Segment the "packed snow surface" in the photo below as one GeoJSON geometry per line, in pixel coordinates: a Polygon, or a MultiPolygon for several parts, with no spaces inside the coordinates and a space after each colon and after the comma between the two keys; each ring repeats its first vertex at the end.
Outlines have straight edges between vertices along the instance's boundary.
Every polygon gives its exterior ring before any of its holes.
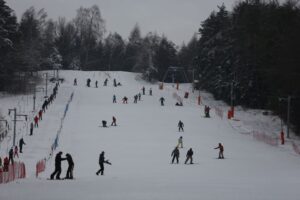
{"type": "MultiPolygon", "coordinates": [[[[258,141],[247,135],[241,134],[226,118],[222,119],[215,115],[214,108],[214,101],[207,95],[203,100],[202,105],[197,105],[198,90],[192,93],[189,84],[181,84],[178,91],[173,84],[165,84],[163,90],[159,90],[158,85],[145,82],[138,78],[138,74],[122,72],[94,72],[64,71],[59,74],[66,80],[59,88],[57,97],[46,112],[38,128],[34,130],[33,136],[29,136],[28,131],[22,131],[22,122],[18,123],[17,141],[23,136],[26,143],[23,149],[24,153],[20,156],[20,160],[26,163],[27,178],[0,185],[0,200],[116,200],[220,200],[298,200],[300,196],[300,157],[294,153],[282,147],[274,147],[258,141]],[[75,163],[74,174],[75,180],[47,180],[54,169],[54,161],[55,155],[58,151],[71,154],[75,163]],[[66,104],[73,91],[74,97],[70,105],[65,118],[59,140],[59,145],[54,154],[47,162],[46,171],[35,177],[35,165],[40,159],[48,158],[51,147],[60,125],[66,104]],[[180,136],[183,136],[184,149],[180,149],[180,164],[171,164],[171,154],[180,136]],[[105,156],[113,165],[105,165],[104,176],[94,174],[99,168],[98,160],[101,151],[105,151],[105,156]],[[190,147],[194,152],[194,164],[184,164],[186,153],[190,147]],[[187,90],[190,94],[188,99],[183,98],[183,107],[175,106],[176,100],[175,93],[182,97],[187,90]],[[217,159],[219,150],[214,149],[220,141],[225,147],[224,160],[217,159]],[[113,115],[117,120],[117,127],[101,128],[101,121],[106,120],[110,126],[113,115]],[[144,85],[146,93],[137,104],[133,104],[133,96],[141,92],[144,85]],[[204,118],[204,104],[212,106],[211,118],[204,118]],[[184,132],[178,132],[177,124],[180,119],[184,124],[184,132]],[[114,87],[113,82],[114,77],[123,86],[114,87]],[[165,106],[160,106],[159,97],[165,97],[165,106]],[[86,87],[86,78],[92,79],[91,87],[86,87]],[[121,100],[124,96],[128,96],[128,104],[123,104],[121,100]],[[112,98],[115,93],[118,103],[112,104],[112,98]],[[108,77],[108,86],[104,87],[102,82],[108,77]],[[73,78],[77,78],[78,86],[73,86],[73,78]],[[153,96],[148,95],[151,87],[153,91],[153,96]],[[95,80],[98,80],[98,88],[95,88],[95,80]]],[[[17,105],[12,105],[9,97],[0,99],[2,112],[6,113],[7,109],[15,106],[26,112],[32,108],[32,100],[26,97],[17,105]]],[[[12,144],[11,136],[1,144],[1,157],[7,154],[8,146],[12,144]]],[[[65,176],[68,162],[63,161],[61,178],[65,176]]],[[[242,118],[250,119],[252,115],[240,114],[242,118]]]]}

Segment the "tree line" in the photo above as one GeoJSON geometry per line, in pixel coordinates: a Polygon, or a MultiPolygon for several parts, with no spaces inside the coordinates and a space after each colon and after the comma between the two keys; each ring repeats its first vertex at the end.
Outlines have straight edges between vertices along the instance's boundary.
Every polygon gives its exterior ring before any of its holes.
{"type": "MultiPolygon", "coordinates": [[[[161,81],[169,65],[182,67],[187,71],[194,71],[195,79],[199,79],[199,87],[212,93],[216,99],[221,99],[231,104],[260,109],[269,109],[280,115],[285,120],[287,113],[287,97],[291,95],[291,121],[294,125],[295,129],[299,134],[300,90],[298,86],[300,81],[300,55],[300,10],[297,1],[289,0],[281,4],[276,0],[246,0],[237,2],[231,12],[227,11],[224,5],[218,6],[217,11],[213,11],[208,18],[201,23],[199,31],[188,43],[178,47],[165,36],[150,32],[142,36],[138,23],[134,26],[128,38],[124,39],[117,33],[107,33],[104,20],[97,5],[87,8],[79,8],[74,18],[70,20],[61,17],[56,21],[47,18],[47,12],[43,9],[37,11],[33,6],[26,10],[18,22],[13,10],[7,6],[5,0],[0,0],[0,91],[10,88],[22,79],[31,80],[24,78],[24,74],[31,75],[38,70],[65,69],[122,71],[141,72],[144,79],[151,81],[156,80],[161,81]]],[[[17,84],[21,87],[25,84],[17,84]]]]}
{"type": "Polygon", "coordinates": [[[299,133],[300,123],[300,58],[299,54],[300,50],[300,10],[297,1],[293,1],[289,0],[281,4],[275,0],[266,1],[260,0],[245,0],[237,3],[231,12],[227,11],[224,5],[218,7],[218,11],[213,12],[206,20],[202,22],[199,32],[201,36],[197,42],[198,46],[198,50],[196,58],[200,75],[200,86],[214,94],[215,98],[224,100],[230,104],[246,106],[247,107],[261,109],[269,109],[273,111],[284,119],[287,119],[287,97],[291,95],[291,108],[290,119],[297,133],[299,133]]]}

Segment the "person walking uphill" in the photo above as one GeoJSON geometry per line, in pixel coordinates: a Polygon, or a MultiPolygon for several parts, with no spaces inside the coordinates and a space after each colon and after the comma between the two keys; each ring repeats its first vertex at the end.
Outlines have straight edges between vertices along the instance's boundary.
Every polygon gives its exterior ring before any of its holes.
{"type": "Polygon", "coordinates": [[[180,153],[178,147],[176,146],[174,150],[173,150],[171,155],[172,157],[172,163],[173,165],[175,158],[178,165],[179,161],[179,157],[180,153]]]}
{"type": "Polygon", "coordinates": [[[73,179],[73,175],[74,163],[72,157],[68,152],[66,155],[66,159],[68,163],[68,167],[65,179],[73,179]]]}
{"type": "Polygon", "coordinates": [[[102,151],[99,157],[99,162],[100,168],[96,173],[96,175],[99,175],[100,172],[102,176],[104,173],[104,163],[111,165],[111,164],[107,159],[106,161],[104,155],[105,153],[106,152],[102,151]]]}
{"type": "Polygon", "coordinates": [[[66,160],[66,158],[62,158],[61,155],[62,157],[62,153],[61,151],[57,153],[55,159],[55,169],[53,173],[51,174],[50,179],[53,180],[54,178],[55,175],[56,177],[56,179],[60,180],[61,168],[61,161],[66,160]]]}
{"type": "Polygon", "coordinates": [[[220,143],[217,145],[219,146],[213,149],[219,149],[219,155],[218,159],[224,159],[224,154],[223,156],[224,149],[223,145],[220,143]]]}
{"type": "Polygon", "coordinates": [[[193,152],[192,148],[190,148],[187,153],[186,156],[185,164],[187,164],[187,163],[190,159],[190,164],[193,164],[193,159],[192,155],[193,157],[193,152]]]}
{"type": "Polygon", "coordinates": [[[19,152],[22,153],[24,153],[22,151],[23,145],[26,145],[26,143],[25,143],[23,138],[22,137],[19,141],[19,152]]]}

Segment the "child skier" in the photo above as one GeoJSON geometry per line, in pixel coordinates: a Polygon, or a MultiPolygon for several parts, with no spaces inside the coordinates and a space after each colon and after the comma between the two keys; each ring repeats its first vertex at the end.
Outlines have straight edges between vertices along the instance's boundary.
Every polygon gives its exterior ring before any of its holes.
{"type": "Polygon", "coordinates": [[[183,130],[184,125],[182,121],[180,120],[178,123],[179,133],[181,129],[184,133],[184,128],[183,130]]]}
{"type": "Polygon", "coordinates": [[[183,148],[183,137],[181,135],[178,140],[178,144],[177,147],[180,148],[178,147],[183,148]]]}
{"type": "Polygon", "coordinates": [[[224,149],[223,145],[220,143],[217,145],[219,146],[213,149],[219,149],[219,155],[218,159],[224,159],[224,154],[223,156],[224,149]]]}

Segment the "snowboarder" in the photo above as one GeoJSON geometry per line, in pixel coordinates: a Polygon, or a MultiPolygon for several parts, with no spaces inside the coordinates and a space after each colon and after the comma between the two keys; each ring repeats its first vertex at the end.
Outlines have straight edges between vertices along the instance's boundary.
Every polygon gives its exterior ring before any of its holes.
{"type": "Polygon", "coordinates": [[[39,119],[37,115],[34,117],[35,127],[38,127],[38,121],[39,119]]]}
{"type": "Polygon", "coordinates": [[[106,120],[102,120],[102,127],[107,127],[107,121],[106,120]]]}
{"type": "Polygon", "coordinates": [[[116,119],[113,115],[112,120],[111,126],[117,126],[116,121],[116,119]]]}
{"type": "Polygon", "coordinates": [[[145,94],[145,87],[143,85],[142,90],[144,96],[145,94]]]}
{"type": "Polygon", "coordinates": [[[95,82],[95,87],[98,88],[98,81],[95,82]]]}
{"type": "Polygon", "coordinates": [[[164,101],[166,100],[162,97],[159,99],[161,103],[161,106],[164,106],[164,101]]]}
{"type": "Polygon", "coordinates": [[[113,81],[114,88],[115,87],[117,87],[117,83],[115,78],[113,81]]]}
{"type": "Polygon", "coordinates": [[[74,84],[72,85],[77,86],[77,79],[75,77],[74,82],[74,84]]]}
{"type": "Polygon", "coordinates": [[[178,147],[183,148],[183,137],[181,135],[178,140],[178,144],[177,147],[180,148],[178,147]]]}
{"type": "Polygon", "coordinates": [[[152,88],[150,88],[149,93],[150,96],[152,96],[152,88]]]}
{"type": "Polygon", "coordinates": [[[72,157],[68,152],[66,155],[66,159],[68,163],[68,167],[65,179],[73,179],[73,175],[74,163],[72,157]]]}
{"type": "Polygon", "coordinates": [[[193,164],[193,159],[192,155],[193,157],[193,152],[192,148],[190,148],[187,153],[186,156],[185,164],[187,164],[187,163],[190,159],[190,164],[193,164]]]}
{"type": "Polygon", "coordinates": [[[89,77],[87,80],[87,87],[91,87],[90,86],[91,79],[89,77]]]}
{"type": "Polygon", "coordinates": [[[26,143],[25,143],[23,138],[22,137],[19,141],[19,152],[22,153],[24,153],[22,151],[23,145],[26,145],[26,143]]]}
{"type": "Polygon", "coordinates": [[[56,175],[56,179],[59,180],[60,180],[61,168],[61,161],[66,160],[66,158],[62,158],[61,155],[62,157],[62,153],[61,151],[57,153],[55,159],[55,169],[53,173],[51,174],[50,179],[53,180],[55,175],[56,175]]]}
{"type": "Polygon", "coordinates": [[[11,162],[11,164],[14,164],[14,158],[13,160],[14,155],[14,151],[12,146],[11,149],[9,151],[9,162],[11,162]]]}
{"type": "Polygon", "coordinates": [[[128,102],[127,103],[128,99],[125,95],[123,99],[122,98],[123,104],[127,104],[128,102]]]}
{"type": "Polygon", "coordinates": [[[180,153],[178,147],[176,146],[174,150],[173,150],[171,154],[172,158],[172,163],[173,165],[175,158],[178,165],[179,161],[179,157],[180,153]]]}
{"type": "Polygon", "coordinates": [[[217,145],[219,146],[213,149],[219,149],[219,155],[218,159],[224,159],[224,154],[223,156],[224,149],[223,145],[220,143],[217,145]]]}
{"type": "Polygon", "coordinates": [[[183,106],[182,102],[176,102],[175,106],[183,106]]]}
{"type": "Polygon", "coordinates": [[[32,122],[30,124],[30,136],[34,135],[33,134],[33,130],[34,126],[32,122]]]}
{"type": "Polygon", "coordinates": [[[106,78],[104,82],[103,86],[107,86],[108,79],[106,78]]]}
{"type": "Polygon", "coordinates": [[[104,173],[104,163],[111,165],[112,164],[108,161],[110,160],[105,160],[104,154],[106,153],[103,151],[102,151],[99,157],[99,162],[100,168],[96,173],[96,175],[99,175],[100,172],[102,176],[104,173]]]}
{"type": "Polygon", "coordinates": [[[116,95],[113,95],[113,103],[117,103],[116,99],[116,95]]]}
{"type": "Polygon", "coordinates": [[[183,130],[184,125],[182,121],[180,120],[178,123],[179,133],[181,129],[184,133],[184,128],[183,130]]]}

